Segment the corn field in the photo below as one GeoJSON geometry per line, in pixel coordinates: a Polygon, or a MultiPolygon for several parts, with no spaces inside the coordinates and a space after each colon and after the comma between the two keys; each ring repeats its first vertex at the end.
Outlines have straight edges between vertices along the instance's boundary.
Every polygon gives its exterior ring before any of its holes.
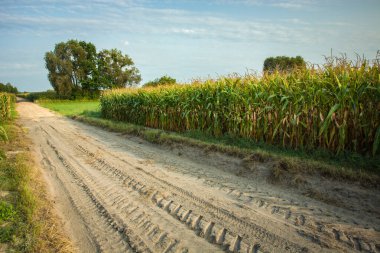
{"type": "Polygon", "coordinates": [[[288,73],[280,73],[264,74],[260,77],[249,75],[241,77],[228,77],[185,85],[178,85],[153,88],[132,88],[107,91],[101,97],[101,109],[103,117],[166,130],[181,132],[189,130],[199,130],[218,136],[226,134],[233,136],[255,139],[255,141],[297,149],[310,149],[321,148],[336,153],[348,151],[377,155],[380,138],[380,67],[379,60],[370,65],[367,61],[350,62],[345,59],[331,59],[322,67],[313,67],[288,73]]]}
{"type": "Polygon", "coordinates": [[[16,98],[14,94],[4,93],[0,93],[0,122],[2,122],[8,119],[10,119],[11,115],[11,109],[16,101],[16,98]]]}

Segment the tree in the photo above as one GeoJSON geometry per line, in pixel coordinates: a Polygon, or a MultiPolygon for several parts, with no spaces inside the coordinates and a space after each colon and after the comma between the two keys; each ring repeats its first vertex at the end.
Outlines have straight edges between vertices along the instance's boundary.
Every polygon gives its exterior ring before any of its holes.
{"type": "Polygon", "coordinates": [[[143,85],[143,87],[154,87],[164,85],[171,85],[176,83],[176,79],[173,78],[169,76],[165,75],[160,78],[156,78],[155,80],[148,82],[143,85]]]}
{"type": "Polygon", "coordinates": [[[79,92],[82,88],[82,84],[89,80],[91,77],[89,73],[91,73],[91,66],[95,64],[96,66],[96,61],[89,63],[88,57],[91,53],[91,51],[87,52],[86,49],[95,48],[94,44],[83,42],[79,42],[75,40],[69,40],[67,43],[63,42],[56,44],[53,52],[46,52],[45,57],[46,67],[49,71],[48,78],[54,89],[59,95],[70,95],[79,92]],[[87,47],[82,47],[85,43],[87,47]]]}
{"type": "Polygon", "coordinates": [[[48,78],[52,86],[59,96],[75,96],[78,94],[84,95],[84,93],[88,93],[92,94],[102,89],[106,89],[116,87],[123,87],[140,82],[141,78],[138,70],[134,66],[133,62],[127,55],[123,55],[120,51],[115,49],[109,50],[104,50],[98,53],[94,44],[83,41],[71,40],[56,44],[54,50],[46,53],[45,58],[46,67],[48,70],[48,78]]]}
{"type": "Polygon", "coordinates": [[[138,69],[134,65],[132,59],[127,55],[123,55],[121,51],[116,49],[109,50],[103,50],[98,53],[98,68],[99,80],[101,84],[102,88],[106,89],[111,88],[121,88],[127,86],[131,86],[137,84],[141,81],[141,77],[138,69]]]}
{"type": "Polygon", "coordinates": [[[9,83],[6,84],[0,83],[0,92],[14,93],[14,94],[18,93],[18,91],[17,87],[13,86],[9,83]]]}
{"type": "Polygon", "coordinates": [[[96,47],[91,43],[87,43],[83,41],[82,40],[79,44],[85,51],[86,52],[85,57],[81,63],[82,68],[84,72],[84,77],[82,81],[81,82],[82,89],[88,91],[96,91],[98,90],[100,86],[98,82],[99,77],[98,76],[99,74],[97,68],[97,60],[98,62],[96,47]]]}
{"type": "Polygon", "coordinates": [[[274,72],[275,70],[282,71],[291,71],[297,68],[305,68],[306,64],[304,60],[301,56],[292,57],[282,56],[278,56],[276,57],[270,57],[266,59],[265,58],[263,69],[264,72],[274,72]]]}

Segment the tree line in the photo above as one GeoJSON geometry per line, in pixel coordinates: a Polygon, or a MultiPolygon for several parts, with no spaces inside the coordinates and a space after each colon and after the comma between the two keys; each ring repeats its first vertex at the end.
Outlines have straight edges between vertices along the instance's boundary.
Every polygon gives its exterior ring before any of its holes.
{"type": "Polygon", "coordinates": [[[14,93],[14,94],[18,93],[18,91],[17,87],[14,86],[9,83],[6,84],[0,83],[0,92],[14,93]]]}

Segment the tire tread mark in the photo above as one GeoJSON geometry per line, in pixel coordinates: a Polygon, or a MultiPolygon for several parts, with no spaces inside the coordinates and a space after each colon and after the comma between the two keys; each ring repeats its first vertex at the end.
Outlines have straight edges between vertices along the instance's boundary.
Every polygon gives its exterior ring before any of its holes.
{"type": "MultiPolygon", "coordinates": [[[[188,199],[192,200],[192,202],[197,202],[198,206],[204,207],[205,206],[213,210],[213,215],[217,218],[222,220],[225,219],[229,220],[230,222],[244,231],[243,234],[248,240],[247,235],[254,234],[256,238],[260,240],[262,244],[267,244],[261,240],[266,240],[268,244],[273,244],[272,239],[277,240],[281,242],[275,246],[282,249],[283,251],[292,252],[307,252],[307,249],[288,241],[273,234],[270,234],[268,239],[267,231],[259,226],[241,219],[232,214],[223,208],[219,208],[187,191],[172,184],[153,175],[152,174],[132,165],[136,169],[141,172],[165,185],[167,187],[174,188],[176,193],[179,193],[188,199]]],[[[133,185],[141,184],[148,188],[148,187],[130,175],[126,175],[120,170],[107,163],[104,159],[98,157],[93,153],[89,151],[81,145],[78,145],[78,150],[92,158],[90,162],[92,166],[104,171],[108,174],[117,178],[125,184],[129,188],[133,189],[133,185]]],[[[188,220],[193,210],[186,210],[179,204],[172,215],[184,223],[188,223],[188,220]]],[[[172,201],[174,203],[172,200],[166,201],[162,195],[157,199],[158,190],[150,198],[155,200],[156,205],[162,209],[172,201]]],[[[207,241],[214,243],[216,235],[215,231],[211,230],[214,234],[212,238],[211,234],[206,236],[207,241]]],[[[249,243],[245,243],[245,248],[249,247],[249,243]]],[[[142,193],[145,195],[150,191],[146,191],[142,193]]],[[[238,236],[238,234],[234,232],[234,237],[238,236]]],[[[232,230],[228,233],[231,234],[232,230]]],[[[232,244],[231,241],[228,245],[232,244]]]]}
{"type": "MultiPolygon", "coordinates": [[[[76,184],[81,187],[92,202],[92,207],[96,212],[101,214],[100,216],[102,217],[101,221],[103,221],[108,225],[110,229],[117,233],[121,240],[123,240],[129,248],[136,252],[152,252],[138,235],[137,235],[129,228],[125,224],[121,224],[115,220],[105,207],[100,203],[94,195],[89,188],[77,174],[74,169],[67,161],[53,144],[47,139],[47,144],[50,146],[57,156],[60,161],[75,180],[76,184]]],[[[107,251],[100,242],[100,249],[107,251]]]]}
{"type": "MultiPolygon", "coordinates": [[[[173,188],[184,196],[202,205],[204,205],[214,210],[218,219],[226,218],[242,229],[247,230],[247,229],[253,232],[258,230],[258,226],[254,224],[245,221],[233,215],[223,208],[213,206],[213,205],[187,191],[159,178],[137,166],[135,166],[126,160],[118,158],[120,160],[128,164],[144,174],[157,180],[167,186],[173,188]]],[[[314,230],[314,225],[317,226],[311,222],[307,224],[307,217],[302,214],[294,214],[289,208],[285,208],[277,205],[272,205],[268,202],[257,197],[255,201],[257,207],[267,210],[268,214],[279,216],[292,222],[296,226],[303,226],[307,225],[314,230]]],[[[335,240],[353,249],[368,249],[370,250],[365,252],[377,252],[371,248],[371,243],[365,242],[364,238],[355,237],[355,239],[341,240],[336,237],[336,233],[331,231],[330,232],[324,231],[323,235],[335,240]]],[[[94,154],[89,151],[82,146],[78,145],[79,150],[94,158],[97,163],[100,163],[103,168],[106,168],[107,172],[111,172],[115,176],[125,178],[124,172],[108,164],[104,159],[96,158],[94,154]]],[[[308,232],[310,238],[314,238],[312,241],[321,245],[329,245],[322,241],[320,236],[308,232]],[[318,237],[318,241],[314,239],[318,237]]],[[[143,189],[148,187],[135,179],[131,179],[129,186],[132,184],[137,185],[141,184],[143,189]]],[[[144,189],[143,194],[145,195],[148,193],[148,189],[144,189]]],[[[233,194],[234,189],[230,189],[229,194],[233,194]]],[[[305,248],[300,248],[300,251],[305,251],[305,248]]],[[[243,195],[242,192],[239,192],[239,197],[243,195]]],[[[321,232],[320,225],[317,230],[321,232]]],[[[292,245],[287,245],[286,248],[291,247],[292,245]]],[[[253,201],[254,197],[249,198],[253,201]]],[[[346,235],[349,232],[344,231],[346,235]]],[[[299,245],[294,245],[296,247],[299,245]]]]}

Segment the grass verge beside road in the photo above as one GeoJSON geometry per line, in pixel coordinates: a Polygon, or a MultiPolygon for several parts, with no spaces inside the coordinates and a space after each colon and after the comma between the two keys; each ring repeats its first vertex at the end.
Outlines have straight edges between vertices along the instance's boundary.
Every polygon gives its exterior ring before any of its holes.
{"type": "Polygon", "coordinates": [[[176,143],[224,153],[242,158],[246,160],[254,160],[258,162],[268,162],[273,164],[273,170],[278,172],[282,169],[287,170],[287,173],[295,175],[298,173],[317,173],[324,177],[354,182],[358,182],[365,186],[378,186],[380,182],[380,157],[365,157],[361,155],[352,153],[346,153],[338,156],[321,150],[309,151],[280,148],[260,143],[256,143],[252,140],[228,136],[216,137],[195,131],[182,133],[175,133],[157,129],[153,129],[128,123],[109,120],[101,118],[100,108],[96,104],[96,102],[82,102],[74,101],[58,102],[54,101],[46,102],[41,103],[41,105],[65,115],[70,116],[75,119],[92,125],[101,127],[109,130],[138,136],[152,143],[167,144],[176,143]]]}
{"type": "Polygon", "coordinates": [[[99,111],[100,109],[100,105],[99,101],[89,100],[73,100],[75,101],[67,100],[40,100],[36,102],[44,107],[45,107],[54,111],[56,111],[66,116],[70,116],[82,114],[85,111],[99,111]]]}
{"type": "Polygon", "coordinates": [[[66,236],[63,232],[61,222],[54,213],[51,201],[48,197],[46,188],[41,173],[34,162],[30,149],[31,144],[30,140],[26,138],[24,129],[13,120],[0,123],[5,130],[7,135],[7,141],[0,140],[0,252],[74,252],[74,249],[66,236]]]}

